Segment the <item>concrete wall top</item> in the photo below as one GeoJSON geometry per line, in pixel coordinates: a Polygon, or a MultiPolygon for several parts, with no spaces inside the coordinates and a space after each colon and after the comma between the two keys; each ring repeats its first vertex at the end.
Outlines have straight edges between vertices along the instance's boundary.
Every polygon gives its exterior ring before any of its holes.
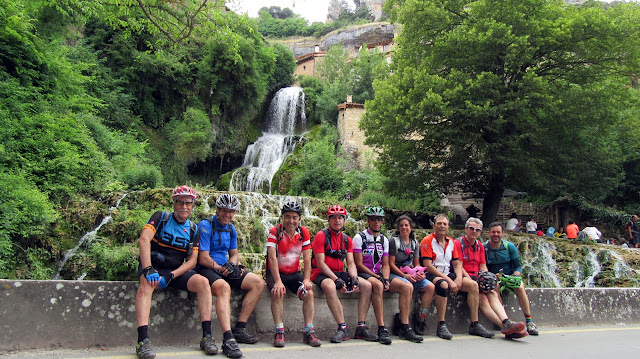
{"type": "MultiPolygon", "coordinates": [[[[62,348],[84,348],[98,346],[111,346],[134,345],[136,338],[135,299],[137,282],[62,281],[0,280],[0,350],[62,348]]],[[[640,288],[559,288],[555,289],[527,289],[534,318],[539,327],[584,324],[640,323],[640,288]]],[[[195,297],[185,292],[171,289],[154,293],[150,321],[150,335],[156,343],[167,345],[197,345],[201,334],[200,320],[195,297]]],[[[258,333],[264,339],[270,338],[273,328],[269,292],[266,290],[248,324],[249,329],[258,333]]],[[[447,313],[447,325],[454,332],[465,332],[468,326],[468,311],[464,296],[450,298],[447,313]]],[[[314,287],[316,303],[315,327],[322,339],[328,338],[336,326],[321,291],[314,287]]],[[[301,301],[291,293],[285,299],[285,327],[290,331],[301,331],[303,326],[301,301]]],[[[357,294],[340,295],[348,325],[355,326],[357,319],[357,294]]],[[[388,293],[384,297],[385,324],[391,325],[393,316],[397,311],[397,295],[388,293]]],[[[523,320],[515,295],[505,297],[505,306],[510,317],[523,320]]],[[[234,292],[231,300],[232,324],[235,323],[242,297],[240,292],[234,292]]],[[[221,335],[214,310],[213,329],[214,337],[220,339],[221,335]]],[[[428,317],[428,328],[435,328],[434,304],[428,317]]],[[[375,326],[374,311],[370,308],[367,319],[370,326],[375,326]]],[[[493,326],[481,317],[481,322],[489,328],[493,326]]]]}

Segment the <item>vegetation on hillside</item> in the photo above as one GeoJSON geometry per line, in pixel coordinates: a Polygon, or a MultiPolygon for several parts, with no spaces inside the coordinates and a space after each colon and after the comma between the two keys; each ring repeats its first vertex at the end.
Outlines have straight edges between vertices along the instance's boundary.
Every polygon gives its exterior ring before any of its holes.
{"type": "Polygon", "coordinates": [[[264,7],[259,10],[258,23],[258,29],[262,35],[268,38],[281,38],[293,36],[314,37],[320,37],[327,34],[332,31],[351,25],[371,22],[371,16],[366,5],[357,1],[353,9],[343,2],[340,14],[337,20],[330,22],[314,22],[309,24],[307,20],[296,14],[290,9],[277,6],[264,7]]]}

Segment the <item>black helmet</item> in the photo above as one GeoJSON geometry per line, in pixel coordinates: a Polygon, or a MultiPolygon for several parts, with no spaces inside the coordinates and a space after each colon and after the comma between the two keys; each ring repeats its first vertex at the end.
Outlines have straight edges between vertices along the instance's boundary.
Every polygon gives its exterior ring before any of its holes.
{"type": "Polygon", "coordinates": [[[478,272],[477,280],[479,288],[482,291],[488,292],[496,288],[497,284],[497,278],[495,274],[490,272],[482,270],[478,272]]]}
{"type": "Polygon", "coordinates": [[[301,205],[297,202],[293,200],[292,200],[285,202],[285,203],[282,208],[282,215],[286,212],[295,212],[301,215],[303,210],[301,205]]]}

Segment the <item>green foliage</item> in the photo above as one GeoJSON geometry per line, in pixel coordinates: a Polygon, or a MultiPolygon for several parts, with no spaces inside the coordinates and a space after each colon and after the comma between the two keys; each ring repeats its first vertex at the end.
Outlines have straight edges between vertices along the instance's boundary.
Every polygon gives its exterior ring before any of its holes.
{"type": "MultiPolygon", "coordinates": [[[[367,112],[361,122],[368,138],[367,142],[381,148],[380,169],[384,174],[395,179],[395,188],[413,192],[431,188],[446,192],[458,190],[485,195],[483,215],[494,219],[503,190],[510,188],[545,194],[551,198],[568,193],[580,194],[591,200],[601,201],[622,178],[620,149],[615,129],[625,109],[636,106],[638,92],[628,87],[629,78],[622,74],[638,73],[637,52],[639,8],[636,4],[619,5],[612,11],[605,11],[594,2],[578,8],[558,1],[534,0],[429,1],[407,0],[389,0],[385,5],[393,20],[402,23],[390,76],[374,83],[376,97],[367,103],[367,112]]],[[[639,123],[636,112],[632,123],[639,123]]]]}
{"type": "Polygon", "coordinates": [[[299,162],[299,166],[292,179],[290,185],[290,192],[294,195],[304,195],[318,197],[328,197],[341,190],[344,176],[342,169],[338,167],[335,152],[335,141],[331,141],[331,135],[329,134],[324,136],[320,136],[316,139],[306,144],[302,150],[302,157],[299,162]]]}
{"type": "Polygon", "coordinates": [[[332,31],[346,27],[350,25],[357,24],[367,23],[371,21],[371,16],[367,7],[363,4],[359,5],[353,10],[349,8],[346,4],[342,4],[342,9],[338,19],[329,23],[315,22],[309,25],[307,21],[298,14],[294,14],[292,10],[288,8],[281,9],[280,7],[274,6],[260,8],[258,15],[258,31],[264,36],[270,38],[281,38],[295,36],[309,36],[320,37],[332,31]]]}
{"type": "Polygon", "coordinates": [[[105,280],[136,280],[135,275],[138,264],[138,252],[136,244],[132,244],[121,246],[109,246],[101,240],[97,240],[92,245],[90,252],[91,262],[95,265],[95,269],[88,275],[94,279],[105,280]]]}
{"type": "Polygon", "coordinates": [[[349,59],[347,50],[341,46],[337,45],[332,47],[318,66],[318,70],[324,88],[317,98],[315,105],[316,115],[320,122],[331,123],[337,118],[337,106],[346,101],[347,95],[353,95],[353,101],[357,103],[363,103],[374,98],[373,83],[375,77],[382,77],[386,76],[388,69],[384,56],[375,50],[368,50],[365,43],[356,58],[349,59]]]}
{"type": "Polygon", "coordinates": [[[121,179],[131,190],[137,190],[151,188],[156,188],[162,186],[163,178],[162,174],[156,166],[143,164],[127,168],[121,175],[121,179]]]}

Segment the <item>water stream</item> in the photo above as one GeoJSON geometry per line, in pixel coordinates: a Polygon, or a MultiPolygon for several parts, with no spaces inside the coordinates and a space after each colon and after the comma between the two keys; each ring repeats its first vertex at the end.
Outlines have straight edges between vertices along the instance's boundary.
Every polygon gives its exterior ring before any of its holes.
{"type": "Polygon", "coordinates": [[[305,97],[301,87],[287,87],[278,91],[271,102],[267,116],[268,127],[261,137],[247,148],[242,166],[233,173],[230,185],[230,191],[264,192],[271,193],[271,185],[273,177],[280,167],[285,159],[293,150],[297,141],[295,134],[297,128],[305,129],[306,123],[306,118],[304,110],[305,97]]]}
{"type": "MultiPolygon", "coordinates": [[[[56,272],[52,278],[53,280],[57,280],[61,279],[60,276],[62,270],[68,261],[70,259],[74,256],[79,249],[95,240],[98,232],[102,226],[112,221],[112,215],[108,215],[103,218],[100,224],[91,231],[82,236],[75,247],[69,250],[65,253],[63,257],[58,264],[56,272]]],[[[122,200],[127,196],[127,192],[116,202],[115,206],[109,208],[109,212],[111,212],[117,208],[122,200]]],[[[77,280],[82,280],[86,274],[78,276],[77,280]]]]}

